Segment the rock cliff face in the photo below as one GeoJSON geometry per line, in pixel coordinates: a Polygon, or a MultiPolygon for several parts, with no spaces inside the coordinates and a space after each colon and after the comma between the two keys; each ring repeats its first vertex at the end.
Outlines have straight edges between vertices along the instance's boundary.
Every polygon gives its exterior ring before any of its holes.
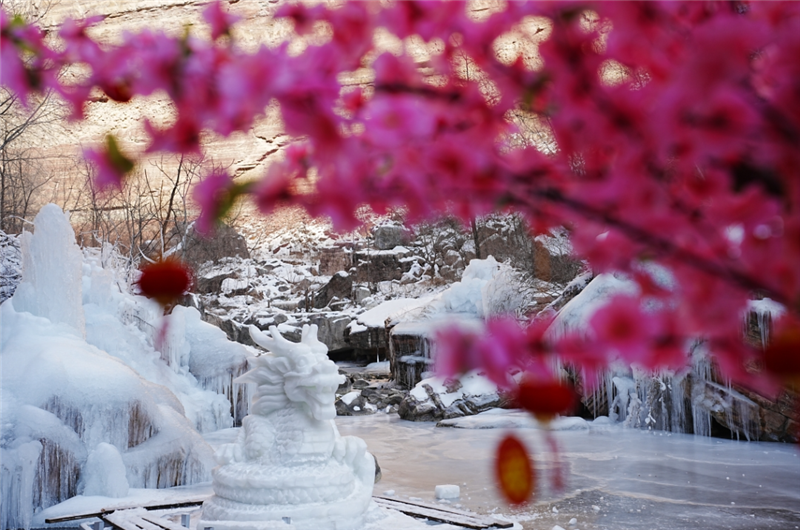
{"type": "MultiPolygon", "coordinates": [[[[114,43],[120,40],[124,32],[159,31],[177,36],[187,30],[201,37],[207,37],[210,29],[202,19],[202,11],[207,2],[190,0],[57,0],[52,3],[15,0],[6,4],[9,9],[25,12],[32,18],[39,16],[45,29],[54,33],[66,18],[82,18],[98,15],[106,18],[91,29],[90,34],[102,42],[114,43]]],[[[66,154],[77,157],[82,147],[96,143],[109,133],[114,134],[127,152],[141,154],[148,145],[143,126],[145,117],[158,125],[168,124],[175,114],[164,96],[136,97],[126,104],[114,102],[98,91],[86,107],[86,120],[68,125],[50,137],[47,145],[43,146],[45,154],[54,158],[66,154]]],[[[282,156],[281,151],[289,143],[289,137],[285,135],[277,108],[270,108],[248,133],[236,133],[225,139],[208,133],[203,139],[206,155],[218,164],[229,168],[238,176],[259,174],[270,162],[282,156]]],[[[272,19],[279,5],[275,0],[258,0],[243,2],[232,0],[224,7],[242,19],[233,29],[237,45],[246,50],[255,50],[261,43],[272,48],[290,37],[294,33],[290,22],[272,19]]],[[[79,178],[78,173],[74,171],[63,176],[65,180],[79,178]]],[[[295,45],[298,51],[308,44],[298,38],[295,45]]]]}
{"type": "MultiPolygon", "coordinates": [[[[106,43],[119,43],[124,32],[163,31],[176,36],[188,31],[203,38],[209,36],[209,28],[202,18],[202,10],[209,3],[205,0],[14,0],[6,0],[5,7],[12,11],[25,13],[29,18],[36,19],[54,36],[63,20],[98,15],[106,17],[89,31],[91,35],[106,43]]],[[[65,158],[78,159],[82,148],[98,143],[109,133],[114,134],[125,151],[139,156],[146,149],[148,141],[143,128],[144,119],[148,119],[156,125],[167,125],[174,117],[174,111],[163,94],[135,98],[124,104],[114,102],[98,91],[86,106],[86,120],[79,123],[70,123],[47,135],[44,145],[39,145],[45,157],[59,162],[59,189],[71,189],[74,182],[82,182],[85,177],[80,173],[79,164],[62,162],[65,158]]],[[[207,159],[213,160],[215,165],[229,168],[236,176],[249,177],[260,176],[273,161],[283,158],[283,149],[292,141],[284,132],[278,107],[267,108],[264,116],[256,121],[250,131],[223,138],[207,132],[202,139],[207,159]]],[[[290,21],[273,19],[283,0],[227,0],[224,8],[241,19],[232,30],[236,45],[247,51],[254,51],[260,46],[274,47],[290,39],[290,51],[300,53],[307,45],[326,40],[325,29],[301,38],[295,35],[290,21]]],[[[546,22],[525,19],[520,23],[526,35],[522,38],[511,37],[498,39],[497,47],[500,55],[510,62],[521,54],[528,64],[535,61],[535,48],[529,44],[546,36],[539,26],[546,26],[546,22]]],[[[403,42],[379,31],[375,41],[378,52],[406,48],[423,68],[429,62],[436,44],[427,45],[417,38],[403,42]]],[[[372,79],[371,69],[364,67],[340,79],[343,85],[368,85],[372,79]]],[[[476,17],[485,17],[502,4],[493,0],[480,0],[466,4],[476,17]]],[[[239,226],[253,225],[254,230],[263,229],[263,219],[248,210],[239,219],[239,226]]],[[[165,169],[174,169],[175,165],[166,160],[165,169]]],[[[76,77],[81,73],[72,70],[65,75],[76,77]]]]}

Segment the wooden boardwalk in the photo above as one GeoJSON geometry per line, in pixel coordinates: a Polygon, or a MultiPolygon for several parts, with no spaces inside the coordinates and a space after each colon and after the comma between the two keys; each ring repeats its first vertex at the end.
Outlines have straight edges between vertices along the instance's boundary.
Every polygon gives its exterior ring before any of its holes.
{"type": "Polygon", "coordinates": [[[451,524],[477,530],[493,528],[503,529],[512,527],[513,523],[501,521],[494,518],[468,512],[440,504],[434,504],[391,497],[373,496],[373,499],[379,506],[396,510],[416,518],[423,518],[439,522],[451,524]]]}
{"type": "MultiPolygon", "coordinates": [[[[164,504],[110,508],[90,513],[83,513],[46,519],[45,523],[58,523],[90,518],[99,518],[104,522],[91,525],[85,522],[80,526],[85,530],[101,530],[107,525],[119,530],[186,530],[189,526],[189,514],[182,515],[182,524],[178,524],[152,512],[156,511],[196,507],[201,505],[208,496],[204,496],[170,504],[164,504]]],[[[454,525],[474,530],[493,529],[503,529],[512,527],[513,523],[501,521],[490,517],[453,508],[447,505],[427,503],[392,497],[372,496],[375,503],[381,507],[396,510],[412,517],[454,525]]]]}

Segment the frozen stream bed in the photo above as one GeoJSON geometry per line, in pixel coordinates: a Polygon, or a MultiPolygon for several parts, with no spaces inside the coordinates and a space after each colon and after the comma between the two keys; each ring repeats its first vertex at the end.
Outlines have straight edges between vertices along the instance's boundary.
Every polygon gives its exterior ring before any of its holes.
{"type": "MultiPolygon", "coordinates": [[[[496,514],[520,524],[526,530],[551,530],[557,525],[567,530],[679,530],[686,529],[785,530],[800,529],[800,448],[784,444],[740,442],[651,431],[635,430],[572,418],[558,420],[555,433],[567,471],[566,491],[558,496],[545,491],[534,503],[519,509],[510,508],[496,495],[492,467],[495,447],[503,433],[512,428],[537,456],[537,474],[546,476],[554,457],[545,448],[541,429],[524,413],[497,410],[453,422],[462,428],[436,427],[434,423],[417,423],[400,420],[396,415],[337,417],[336,422],[341,434],[362,437],[382,467],[382,479],[375,487],[374,493],[433,502],[435,485],[459,484],[462,497],[451,504],[485,514],[496,514]],[[578,523],[568,525],[574,517],[578,523]]],[[[210,485],[168,490],[132,490],[131,494],[144,503],[210,491],[210,485]]],[[[109,498],[74,498],[37,515],[38,522],[49,516],[108,503],[109,498]]],[[[239,429],[228,429],[205,436],[213,446],[234,440],[239,429]]],[[[116,499],[123,505],[130,499],[116,499]]]]}
{"type": "Polygon", "coordinates": [[[341,434],[361,436],[381,465],[383,478],[375,487],[376,495],[392,489],[398,497],[416,497],[432,502],[436,484],[458,484],[461,488],[460,505],[480,513],[503,513],[526,529],[551,530],[556,524],[566,529],[649,529],[653,530],[712,529],[800,529],[800,447],[769,443],[750,443],[640,430],[576,421],[555,433],[568,469],[566,491],[558,496],[549,495],[522,509],[510,509],[495,493],[493,474],[494,449],[505,429],[487,428],[499,425],[517,425],[516,433],[538,454],[537,470],[540,476],[553,460],[545,448],[540,430],[519,412],[504,413],[466,418],[470,429],[437,427],[432,423],[411,423],[392,415],[336,418],[341,434]],[[577,524],[569,526],[570,519],[577,518],[577,524]]]}

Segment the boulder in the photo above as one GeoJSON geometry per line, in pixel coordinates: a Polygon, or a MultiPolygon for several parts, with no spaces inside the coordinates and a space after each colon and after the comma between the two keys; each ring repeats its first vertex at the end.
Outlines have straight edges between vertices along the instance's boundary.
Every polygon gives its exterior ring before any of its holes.
{"type": "Polygon", "coordinates": [[[363,301],[367,298],[372,294],[369,288],[362,286],[358,286],[354,288],[353,294],[354,300],[353,300],[356,304],[361,305],[363,301]]]}
{"type": "Polygon", "coordinates": [[[398,246],[404,245],[408,240],[408,232],[404,227],[395,225],[383,225],[382,226],[378,226],[373,230],[374,244],[376,249],[383,250],[390,250],[398,246]]]}
{"type": "Polygon", "coordinates": [[[355,254],[356,272],[356,281],[367,283],[377,283],[383,281],[400,280],[405,272],[409,271],[414,263],[413,260],[404,260],[408,254],[408,250],[395,252],[391,251],[360,251],[355,254]]]}
{"type": "Polygon", "coordinates": [[[221,291],[223,282],[227,279],[232,279],[236,277],[235,272],[212,272],[207,275],[196,278],[195,283],[195,291],[200,294],[215,294],[221,291]]]}
{"type": "Polygon", "coordinates": [[[353,285],[353,277],[344,271],[340,271],[332,276],[331,280],[316,293],[314,297],[314,308],[319,309],[326,307],[334,298],[341,299],[346,298],[350,298],[353,285]]]}
{"type": "Polygon", "coordinates": [[[345,332],[349,323],[351,322],[351,317],[337,313],[329,314],[311,314],[308,319],[309,323],[318,325],[318,339],[328,347],[329,351],[341,350],[351,347],[345,340],[345,332]]]}
{"type": "Polygon", "coordinates": [[[347,271],[352,265],[352,253],[339,246],[333,246],[335,247],[319,248],[319,273],[322,275],[333,275],[340,271],[347,271]]]}
{"type": "Polygon", "coordinates": [[[357,358],[362,357],[372,359],[377,357],[386,358],[388,350],[387,334],[385,328],[371,327],[359,331],[353,332],[348,328],[345,333],[345,340],[354,351],[357,358]]]}
{"type": "MultiPolygon", "coordinates": [[[[477,414],[493,408],[501,408],[508,407],[510,403],[509,397],[497,391],[473,395],[460,393],[461,384],[457,381],[445,385],[446,394],[437,393],[432,385],[424,381],[412,392],[404,393],[397,411],[402,419],[413,421],[435,421],[477,414]],[[451,402],[453,392],[459,392],[459,397],[455,398],[447,407],[443,402],[451,402]],[[422,399],[417,389],[421,387],[425,392],[425,399],[422,399]],[[447,399],[441,397],[450,394],[447,399]]],[[[429,379],[425,381],[433,381],[429,379]]]]}

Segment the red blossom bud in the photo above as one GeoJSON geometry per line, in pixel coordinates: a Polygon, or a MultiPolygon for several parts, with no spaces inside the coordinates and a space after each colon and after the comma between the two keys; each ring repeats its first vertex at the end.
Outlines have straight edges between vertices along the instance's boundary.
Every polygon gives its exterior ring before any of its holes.
{"type": "Polygon", "coordinates": [[[192,275],[188,265],[178,260],[168,259],[144,266],[141,271],[141,276],[137,283],[141,292],[145,296],[156,300],[160,305],[165,306],[176,302],[189,291],[192,281],[192,275]]]}
{"type": "Polygon", "coordinates": [[[576,395],[572,385],[557,380],[545,381],[539,381],[524,379],[520,384],[516,392],[515,399],[516,405],[532,413],[540,419],[546,421],[551,419],[558,414],[564,414],[572,411],[576,402],[576,395]]]}

